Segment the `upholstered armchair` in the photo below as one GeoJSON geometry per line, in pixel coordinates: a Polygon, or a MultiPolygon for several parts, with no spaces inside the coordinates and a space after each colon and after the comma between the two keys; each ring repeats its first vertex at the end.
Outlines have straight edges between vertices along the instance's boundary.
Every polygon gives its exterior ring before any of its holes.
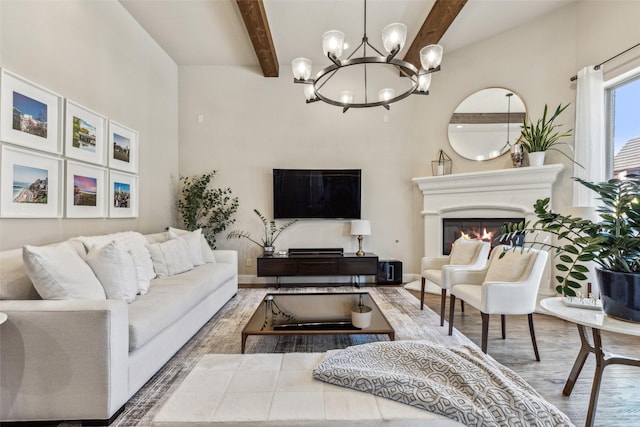
{"type": "Polygon", "coordinates": [[[509,246],[497,246],[492,252],[486,268],[475,271],[454,271],[450,277],[451,293],[449,320],[449,335],[453,334],[454,312],[453,307],[457,298],[477,309],[481,312],[482,320],[482,340],[481,347],[483,352],[487,353],[487,341],[490,314],[501,314],[502,339],[506,339],[505,315],[528,315],[529,329],[536,359],[540,361],[535,335],[533,320],[533,313],[536,307],[538,291],[544,272],[548,256],[547,252],[533,249],[513,248],[509,246]],[[504,252],[504,256],[499,256],[504,252]]]}
{"type": "Polygon", "coordinates": [[[490,250],[490,242],[479,240],[471,240],[460,237],[454,243],[451,252],[449,256],[433,257],[426,257],[422,258],[421,267],[421,295],[420,308],[423,309],[426,286],[431,283],[441,288],[441,298],[440,325],[444,326],[444,318],[447,292],[450,288],[450,276],[453,271],[470,269],[474,270],[481,269],[486,265],[490,250]]]}

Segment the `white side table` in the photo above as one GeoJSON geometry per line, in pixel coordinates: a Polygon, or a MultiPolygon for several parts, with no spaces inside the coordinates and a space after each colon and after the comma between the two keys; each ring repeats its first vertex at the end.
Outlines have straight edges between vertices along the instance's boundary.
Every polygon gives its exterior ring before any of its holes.
{"type": "Polygon", "coordinates": [[[619,364],[636,366],[640,367],[640,359],[631,358],[608,353],[602,346],[600,330],[635,336],[640,336],[640,324],[622,321],[608,317],[600,310],[568,307],[563,302],[561,297],[543,299],[539,304],[552,315],[570,322],[576,323],[581,341],[581,347],[565,385],[562,393],[566,396],[570,395],[589,353],[593,353],[596,358],[596,366],[587,415],[586,426],[593,427],[600,385],[604,369],[607,365],[619,364]],[[587,327],[592,329],[593,343],[589,342],[587,327]]]}

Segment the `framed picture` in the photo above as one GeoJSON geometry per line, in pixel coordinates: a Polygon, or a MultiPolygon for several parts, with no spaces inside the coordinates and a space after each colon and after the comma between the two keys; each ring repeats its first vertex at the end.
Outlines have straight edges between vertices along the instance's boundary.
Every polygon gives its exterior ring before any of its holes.
{"type": "Polygon", "coordinates": [[[59,95],[33,83],[4,69],[1,71],[0,122],[0,138],[4,141],[30,148],[58,154],[62,152],[61,134],[63,98],[59,95]]]}
{"type": "Polygon", "coordinates": [[[130,174],[110,170],[109,177],[109,204],[110,202],[109,215],[112,218],[129,218],[138,216],[138,206],[139,202],[138,191],[138,176],[130,174]]]}
{"type": "Polygon", "coordinates": [[[107,202],[108,198],[107,194],[108,190],[107,183],[107,169],[100,167],[67,160],[66,163],[66,181],[65,185],[66,201],[66,218],[102,218],[107,216],[107,202]]]}
{"type": "Polygon", "coordinates": [[[2,152],[0,182],[0,216],[11,218],[32,218],[61,217],[62,175],[62,159],[47,155],[3,145],[2,152]]]}
{"type": "Polygon", "coordinates": [[[133,173],[138,173],[138,133],[135,131],[112,121],[109,121],[109,167],[115,169],[133,173]]]}
{"type": "Polygon", "coordinates": [[[71,158],[101,165],[106,165],[107,153],[106,134],[107,136],[107,118],[82,106],[70,100],[66,100],[65,117],[65,156],[71,158]]]}

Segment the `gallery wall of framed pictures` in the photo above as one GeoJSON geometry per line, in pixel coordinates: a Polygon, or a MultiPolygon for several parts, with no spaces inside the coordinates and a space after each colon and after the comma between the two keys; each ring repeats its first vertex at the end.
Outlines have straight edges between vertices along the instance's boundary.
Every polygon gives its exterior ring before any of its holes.
{"type": "Polygon", "coordinates": [[[139,138],[138,132],[103,115],[5,69],[0,69],[0,218],[133,218],[139,215],[139,178],[138,174],[139,138]]]}

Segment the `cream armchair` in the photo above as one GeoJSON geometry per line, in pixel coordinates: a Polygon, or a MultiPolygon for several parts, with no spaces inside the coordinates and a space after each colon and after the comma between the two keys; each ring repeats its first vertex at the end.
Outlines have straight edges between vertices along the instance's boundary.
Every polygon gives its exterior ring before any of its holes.
{"type": "Polygon", "coordinates": [[[435,257],[426,257],[422,258],[421,267],[421,295],[420,308],[423,309],[424,303],[424,296],[428,282],[432,283],[441,289],[441,298],[440,325],[444,326],[444,318],[447,292],[450,288],[450,277],[452,272],[458,270],[474,270],[481,269],[486,265],[490,250],[490,242],[479,240],[471,240],[460,237],[453,244],[452,250],[449,256],[435,257]]]}
{"type": "Polygon", "coordinates": [[[487,342],[489,319],[489,314],[501,314],[502,339],[506,338],[505,321],[505,315],[528,315],[529,327],[536,360],[540,360],[536,341],[532,315],[536,306],[538,291],[548,257],[548,252],[532,249],[512,248],[508,246],[499,246],[493,249],[487,267],[477,271],[456,271],[451,274],[451,295],[449,319],[449,335],[453,334],[454,312],[453,307],[457,298],[479,310],[482,317],[482,340],[481,347],[483,352],[487,353],[487,342]],[[504,256],[500,257],[501,252],[505,252],[504,256]]]}

